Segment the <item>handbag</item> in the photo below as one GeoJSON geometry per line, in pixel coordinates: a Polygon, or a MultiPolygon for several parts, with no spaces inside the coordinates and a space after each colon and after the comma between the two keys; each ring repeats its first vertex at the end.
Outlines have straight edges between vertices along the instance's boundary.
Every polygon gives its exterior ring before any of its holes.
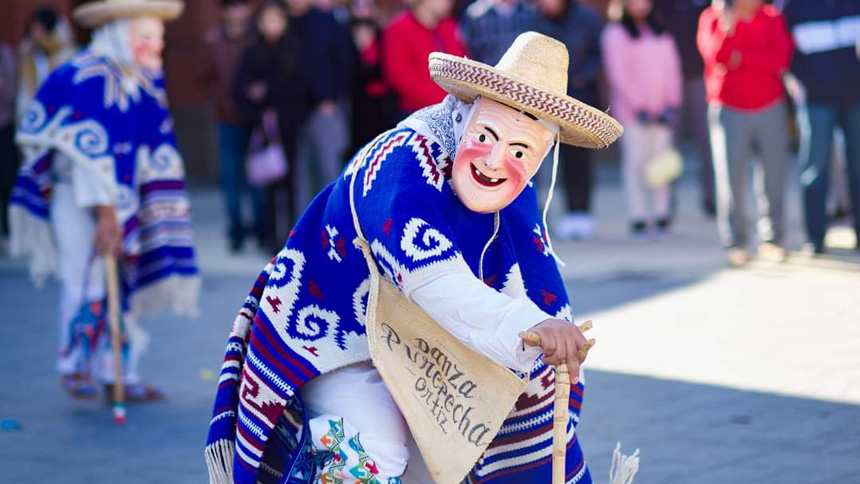
{"type": "Polygon", "coordinates": [[[269,111],[263,114],[261,125],[252,132],[248,151],[245,161],[245,167],[247,180],[250,186],[262,187],[270,185],[281,180],[288,174],[289,166],[279,134],[277,117],[274,112],[269,111]]]}
{"type": "Polygon", "coordinates": [[[508,369],[471,350],[438,324],[421,308],[407,299],[396,286],[381,276],[368,243],[361,230],[354,200],[354,186],[358,170],[366,149],[357,156],[350,186],[350,205],[357,236],[354,243],[364,254],[370,273],[370,285],[366,314],[367,337],[372,360],[408,425],[435,484],[460,484],[494,438],[520,396],[526,389],[527,382],[508,369]]]}
{"type": "Polygon", "coordinates": [[[671,183],[680,177],[683,172],[683,162],[681,154],[675,148],[670,148],[659,154],[654,156],[647,161],[645,167],[645,177],[650,187],[654,189],[661,188],[671,183]]]}

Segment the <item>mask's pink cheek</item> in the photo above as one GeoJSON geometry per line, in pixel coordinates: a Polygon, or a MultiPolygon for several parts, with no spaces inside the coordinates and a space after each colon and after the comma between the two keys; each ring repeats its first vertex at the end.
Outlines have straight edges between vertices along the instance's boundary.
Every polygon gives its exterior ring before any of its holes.
{"type": "Polygon", "coordinates": [[[144,44],[138,44],[134,49],[134,55],[136,60],[140,61],[145,60],[149,57],[150,49],[144,44]]]}
{"type": "Polygon", "coordinates": [[[521,161],[511,156],[507,156],[504,160],[508,179],[510,183],[518,189],[521,189],[527,182],[529,177],[525,167],[521,161]]]}

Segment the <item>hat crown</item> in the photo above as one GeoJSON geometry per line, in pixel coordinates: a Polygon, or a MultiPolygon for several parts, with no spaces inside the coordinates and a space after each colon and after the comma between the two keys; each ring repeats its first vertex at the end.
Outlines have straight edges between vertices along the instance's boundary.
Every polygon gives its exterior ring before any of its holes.
{"type": "Polygon", "coordinates": [[[550,37],[534,32],[526,32],[518,36],[494,68],[520,80],[527,84],[551,93],[563,96],[567,93],[569,56],[566,46],[562,43],[550,37]]]}
{"type": "Polygon", "coordinates": [[[91,0],[76,7],[73,13],[75,20],[83,27],[94,28],[114,19],[142,16],[153,16],[166,21],[175,19],[181,14],[184,8],[184,0],[91,0]]]}
{"type": "MultiPolygon", "coordinates": [[[[148,3],[148,0],[100,0],[102,1],[99,3],[110,5],[136,4],[143,4],[148,3]]],[[[97,1],[93,1],[82,4],[84,5],[91,4],[96,4],[100,2],[97,1]]]]}

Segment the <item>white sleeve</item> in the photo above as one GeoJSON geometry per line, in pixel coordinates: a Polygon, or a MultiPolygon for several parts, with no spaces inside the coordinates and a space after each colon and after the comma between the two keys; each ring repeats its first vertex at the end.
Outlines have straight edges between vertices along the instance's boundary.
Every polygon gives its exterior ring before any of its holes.
{"type": "Polygon", "coordinates": [[[96,175],[85,168],[78,163],[71,162],[72,169],[71,178],[76,202],[79,207],[85,208],[89,208],[97,206],[113,206],[114,202],[109,191],[102,181],[98,179],[96,175]]]}
{"type": "Polygon", "coordinates": [[[520,372],[528,372],[541,352],[539,347],[523,346],[518,334],[551,317],[526,298],[514,298],[498,292],[485,284],[470,274],[451,274],[439,278],[411,292],[411,299],[423,309],[444,328],[470,348],[502,365],[520,372]]]}

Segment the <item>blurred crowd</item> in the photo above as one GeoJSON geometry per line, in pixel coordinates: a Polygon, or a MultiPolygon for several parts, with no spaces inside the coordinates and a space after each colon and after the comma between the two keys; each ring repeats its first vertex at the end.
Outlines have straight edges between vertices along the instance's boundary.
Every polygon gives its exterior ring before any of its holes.
{"type": "MultiPolygon", "coordinates": [[[[569,52],[569,94],[616,117],[626,129],[620,143],[622,174],[632,238],[661,238],[671,232],[676,206],[673,186],[682,169],[677,140],[688,135],[695,149],[684,152],[696,159],[702,213],[716,218],[730,263],[742,266],[750,257],[750,244],[757,240],[759,256],[783,260],[786,210],[785,195],[795,126],[799,149],[799,175],[809,250],[823,254],[825,233],[832,219],[853,213],[854,231],[860,231],[860,117],[860,0],[778,0],[773,4],[759,0],[612,0],[606,9],[574,0],[478,0],[459,4],[452,0],[412,0],[396,11],[374,0],[219,0],[222,24],[208,35],[206,58],[195,66],[217,109],[221,183],[228,214],[228,238],[231,249],[238,252],[251,237],[268,250],[278,249],[312,196],[337,176],[352,153],[412,112],[442,100],[445,92],[429,79],[427,56],[437,50],[494,65],[516,36],[532,29],[563,41],[569,52]],[[756,237],[751,237],[744,198],[751,188],[756,197],[756,237]],[[244,200],[251,200],[252,221],[243,220],[244,200]]],[[[27,25],[27,37],[18,48],[0,44],[0,194],[5,208],[16,173],[13,123],[48,73],[76,51],[67,21],[45,8],[35,10],[27,25]]],[[[593,164],[590,151],[564,145],[561,179],[566,209],[551,225],[556,238],[590,239],[596,231],[592,210],[593,164]]]]}

